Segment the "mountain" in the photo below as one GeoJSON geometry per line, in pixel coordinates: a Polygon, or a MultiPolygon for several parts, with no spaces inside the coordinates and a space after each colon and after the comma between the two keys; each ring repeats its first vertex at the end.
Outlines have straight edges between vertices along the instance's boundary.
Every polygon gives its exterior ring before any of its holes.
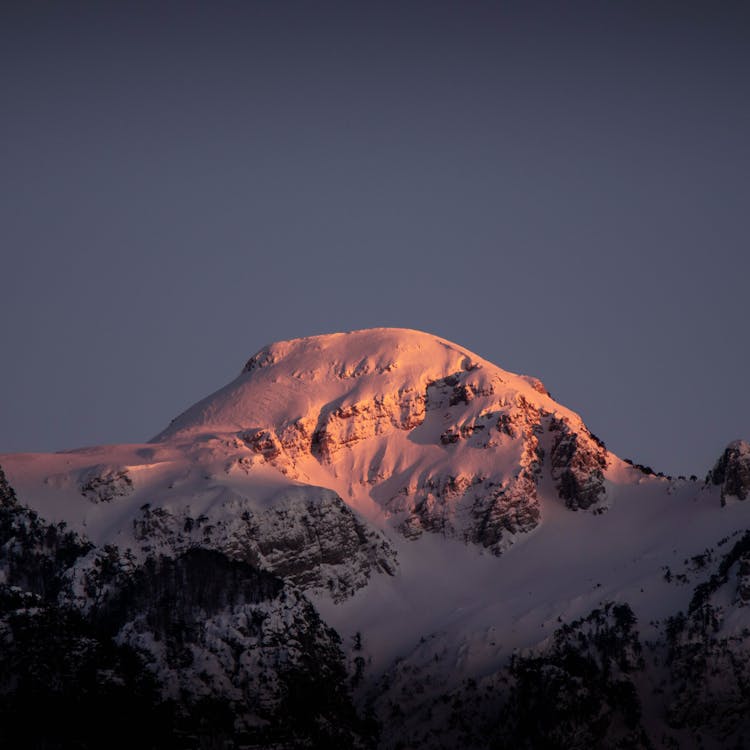
{"type": "Polygon", "coordinates": [[[554,401],[539,379],[510,373],[451,342],[415,330],[377,329],[273,343],[253,356],[233,382],[186,410],[149,443],[88,448],[60,453],[0,455],[0,739],[9,747],[98,747],[103,743],[150,747],[611,748],[743,747],[750,737],[750,502],[750,445],[733,441],[703,481],[663,476],[614,456],[576,414],[554,401]],[[33,722],[41,700],[49,708],[50,722],[33,722]]]}

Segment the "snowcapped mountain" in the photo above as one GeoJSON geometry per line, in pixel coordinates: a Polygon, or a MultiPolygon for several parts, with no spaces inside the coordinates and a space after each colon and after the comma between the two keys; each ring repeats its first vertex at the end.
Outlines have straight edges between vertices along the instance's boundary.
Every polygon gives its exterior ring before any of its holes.
{"type": "MultiPolygon", "coordinates": [[[[149,443],[91,448],[59,453],[0,455],[0,683],[7,733],[22,731],[18,721],[38,694],[70,716],[76,713],[61,697],[72,688],[101,702],[102,717],[127,695],[128,706],[154,718],[162,733],[154,746],[299,747],[732,747],[750,737],[750,608],[750,445],[732,442],[703,482],[660,476],[615,457],[576,414],[555,402],[538,379],[509,373],[451,342],[413,330],[375,329],[279,342],[254,354],[234,381],[185,411],[149,443]],[[79,655],[74,665],[51,658],[62,640],[79,655]],[[31,633],[50,646],[29,657],[23,647],[31,633]]],[[[98,746],[95,726],[85,737],[68,725],[59,731],[85,746],[98,746]]],[[[121,742],[141,742],[132,726],[121,742]]]]}
{"type": "Polygon", "coordinates": [[[267,347],[251,358],[237,380],[180,415],[154,442],[188,444],[207,439],[239,439],[244,443],[235,460],[259,458],[296,482],[328,487],[377,525],[385,523],[411,538],[430,531],[476,543],[498,554],[512,544],[517,535],[534,529],[540,518],[538,487],[547,454],[550,478],[567,507],[600,508],[608,502],[603,470],[620,464],[585,427],[578,416],[554,402],[539,381],[509,373],[447,341],[412,331],[380,329],[283,342],[267,347]]]}

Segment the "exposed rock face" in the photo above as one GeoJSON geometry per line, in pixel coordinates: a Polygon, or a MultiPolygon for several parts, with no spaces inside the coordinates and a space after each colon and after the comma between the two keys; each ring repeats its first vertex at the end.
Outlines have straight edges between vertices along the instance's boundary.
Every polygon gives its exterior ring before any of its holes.
{"type": "Polygon", "coordinates": [[[385,537],[359,520],[334,492],[321,488],[295,487],[277,497],[271,508],[259,509],[240,495],[228,493],[212,516],[197,514],[188,506],[176,513],[165,508],[144,506],[133,521],[134,535],[145,555],[164,552],[175,555],[200,546],[221,551],[234,560],[241,560],[281,576],[304,589],[326,591],[338,602],[366,584],[373,573],[393,575],[397,567],[395,552],[385,537]]]}
{"type": "Polygon", "coordinates": [[[725,505],[728,499],[733,498],[744,501],[750,493],[750,444],[744,441],[739,440],[730,443],[709,474],[708,481],[721,487],[721,503],[725,505]]]}
{"type": "Polygon", "coordinates": [[[123,497],[131,493],[133,484],[131,479],[126,470],[117,467],[97,466],[85,471],[80,480],[80,486],[81,494],[95,503],[100,502],[110,502],[116,498],[123,497]]]}
{"type": "Polygon", "coordinates": [[[591,435],[585,428],[575,431],[568,420],[552,418],[548,428],[555,435],[551,451],[551,470],[560,498],[564,500],[566,506],[572,509],[588,509],[597,504],[605,494],[603,471],[607,468],[607,453],[603,444],[591,435]]]}
{"type": "Polygon", "coordinates": [[[385,435],[394,430],[408,431],[421,424],[425,415],[425,394],[416,393],[407,388],[396,393],[382,394],[353,404],[325,409],[319,414],[316,427],[312,435],[311,448],[314,454],[318,454],[323,462],[332,463],[338,453],[348,447],[353,447],[359,442],[375,437],[385,435]]]}
{"type": "Polygon", "coordinates": [[[388,503],[391,512],[407,514],[400,528],[409,538],[428,531],[459,537],[499,554],[509,547],[516,535],[530,531],[538,524],[541,515],[537,491],[544,455],[539,438],[543,431],[541,415],[522,395],[513,400],[504,399],[491,410],[483,410],[478,416],[462,421],[461,405],[481,396],[487,397],[495,394],[492,387],[474,383],[467,374],[452,376],[429,386],[427,402],[429,411],[447,410],[445,419],[450,425],[440,436],[441,443],[451,450],[450,446],[488,450],[512,441],[521,449],[517,464],[507,473],[499,472],[490,465],[484,471],[425,475],[412,486],[406,486],[388,503]]]}

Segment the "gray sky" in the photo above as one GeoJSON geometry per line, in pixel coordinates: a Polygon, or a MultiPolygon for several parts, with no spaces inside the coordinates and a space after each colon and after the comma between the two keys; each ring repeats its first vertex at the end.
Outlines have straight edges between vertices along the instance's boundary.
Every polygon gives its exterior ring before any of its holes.
{"type": "Polygon", "coordinates": [[[3,3],[0,12],[0,284],[0,451],[55,450],[90,444],[148,440],[185,407],[230,380],[254,351],[272,340],[380,325],[425,329],[458,342],[505,368],[540,376],[557,400],[576,410],[613,451],[669,473],[704,473],[730,439],[750,436],[748,313],[750,190],[750,16],[741,3],[260,2],[156,3],[3,3]]]}

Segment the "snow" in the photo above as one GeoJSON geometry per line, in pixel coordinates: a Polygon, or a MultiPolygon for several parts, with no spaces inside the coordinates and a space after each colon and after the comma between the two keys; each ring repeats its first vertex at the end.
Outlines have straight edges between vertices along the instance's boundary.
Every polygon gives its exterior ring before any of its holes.
{"type": "Polygon", "coordinates": [[[281,425],[320,411],[326,405],[346,406],[370,400],[383,393],[413,390],[421,393],[430,382],[481,366],[484,383],[493,376],[506,384],[508,393],[521,393],[531,402],[556,408],[571,417],[573,413],[555,404],[549,396],[538,392],[528,378],[507,372],[467,350],[439,337],[407,329],[376,328],[359,331],[318,336],[275,343],[258,352],[250,361],[260,365],[244,371],[231,383],[199,402],[178,417],[153,440],[158,443],[178,435],[231,432],[263,425],[281,425]]]}
{"type": "Polygon", "coordinates": [[[360,632],[374,659],[374,669],[385,669],[395,658],[405,658],[418,651],[425,663],[441,652],[450,682],[492,671],[513,652],[537,645],[561,623],[582,617],[605,601],[626,601],[632,606],[646,638],[650,636],[649,624],[686,609],[699,576],[689,585],[670,584],[663,578],[666,566],[679,573],[685,561],[741,528],[750,527],[750,503],[720,508],[718,490],[702,490],[698,484],[687,483],[669,495],[666,480],[619,488],[621,495],[606,514],[570,513],[553,498],[544,499],[543,523],[499,558],[483,555],[475,548],[435,536],[426,536],[414,542],[398,541],[400,568],[397,580],[376,580],[350,600],[335,606],[321,597],[315,602],[322,614],[341,634],[360,632]],[[422,638],[431,638],[431,649],[425,654],[422,638]]]}
{"type": "Polygon", "coordinates": [[[145,503],[176,513],[206,514],[214,525],[223,521],[241,504],[262,512],[324,488],[337,494],[357,515],[387,534],[400,562],[395,576],[373,573],[368,584],[342,603],[318,590],[307,592],[322,615],[345,638],[360,632],[374,673],[385,670],[397,657],[426,665],[439,653],[447,684],[490,672],[514,652],[542,642],[560,623],[580,617],[602,602],[612,600],[630,602],[646,635],[651,624],[686,607],[700,573],[691,575],[692,586],[665,581],[664,570],[683,571],[683,561],[716,545],[719,539],[750,526],[750,501],[721,506],[718,488],[644,475],[608,453],[605,513],[571,512],[560,500],[547,469],[538,487],[542,522],[530,532],[513,537],[513,545],[498,558],[460,539],[430,533],[408,540],[396,530],[401,518],[388,503],[403,489],[411,493],[432,477],[491,477],[499,481],[517,473],[524,447],[523,438],[504,438],[486,444],[481,430],[448,445],[440,441],[446,431],[470,427],[515,408],[521,396],[530,406],[585,430],[579,416],[553,401],[536,379],[511,373],[444,339],[408,329],[374,329],[279,342],[261,350],[234,381],[188,409],[148,444],[93,447],[64,453],[2,455],[0,463],[21,499],[50,521],[64,521],[99,545],[110,543],[136,548],[132,525],[145,503]],[[82,477],[124,470],[131,483],[109,501],[95,502],[81,493],[82,477]],[[467,403],[441,402],[436,382],[454,376],[473,388],[467,403]],[[283,450],[270,461],[251,446],[256,430],[271,430],[283,450]],[[330,454],[316,454],[312,449],[315,433],[326,427],[330,454]],[[431,397],[438,407],[424,410],[431,397]]]}

